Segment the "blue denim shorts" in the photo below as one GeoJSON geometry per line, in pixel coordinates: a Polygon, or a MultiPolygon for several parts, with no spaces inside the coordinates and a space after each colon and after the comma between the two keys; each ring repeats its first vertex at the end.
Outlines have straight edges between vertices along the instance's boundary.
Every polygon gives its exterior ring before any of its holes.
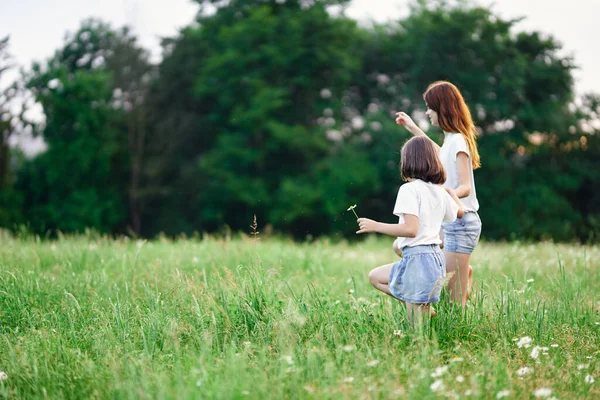
{"type": "Polygon", "coordinates": [[[448,252],[470,254],[472,253],[479,240],[482,228],[482,224],[477,212],[466,212],[462,219],[457,219],[452,223],[442,225],[444,234],[444,251],[448,252]]]}
{"type": "Polygon", "coordinates": [[[434,303],[439,301],[440,294],[441,290],[445,283],[446,271],[444,254],[440,249],[438,245],[420,245],[412,247],[405,247],[402,249],[403,253],[403,258],[398,262],[393,265],[389,279],[389,290],[393,296],[408,303],[421,304],[434,303]]]}

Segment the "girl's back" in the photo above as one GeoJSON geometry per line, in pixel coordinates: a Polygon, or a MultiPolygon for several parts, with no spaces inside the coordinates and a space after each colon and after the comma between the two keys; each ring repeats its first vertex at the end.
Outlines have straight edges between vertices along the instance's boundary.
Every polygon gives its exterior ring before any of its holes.
{"type": "Polygon", "coordinates": [[[442,186],[417,179],[401,186],[399,190],[394,209],[394,214],[399,217],[399,223],[404,223],[404,214],[410,214],[418,217],[418,229],[417,234],[414,238],[398,237],[397,245],[400,249],[406,246],[415,246],[427,244],[435,244],[439,245],[441,242],[439,234],[441,228],[442,222],[453,222],[456,218],[458,206],[452,198],[442,186]]]}

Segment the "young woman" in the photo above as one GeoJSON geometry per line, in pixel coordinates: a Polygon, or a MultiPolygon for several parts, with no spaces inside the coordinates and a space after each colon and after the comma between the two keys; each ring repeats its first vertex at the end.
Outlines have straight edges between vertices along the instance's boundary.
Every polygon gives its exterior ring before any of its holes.
{"type": "MultiPolygon", "coordinates": [[[[443,246],[448,274],[452,274],[447,286],[452,299],[464,307],[469,297],[472,284],[472,268],[470,264],[470,257],[480,238],[482,224],[478,214],[479,204],[477,199],[473,171],[481,165],[476,143],[476,131],[469,109],[457,87],[448,81],[439,81],[431,84],[423,95],[427,108],[426,114],[430,119],[432,125],[441,128],[444,132],[444,141],[441,147],[435,145],[439,150],[439,155],[447,175],[445,186],[453,189],[462,202],[465,213],[464,217],[453,222],[443,224],[443,246]]],[[[398,112],[396,122],[405,127],[412,135],[427,137],[423,132],[405,112],[398,112]]]]}

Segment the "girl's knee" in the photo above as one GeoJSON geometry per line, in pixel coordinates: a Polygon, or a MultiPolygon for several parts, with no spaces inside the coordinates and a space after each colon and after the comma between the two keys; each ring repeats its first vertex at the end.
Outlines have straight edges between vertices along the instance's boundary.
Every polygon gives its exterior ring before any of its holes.
{"type": "Polygon", "coordinates": [[[370,283],[374,286],[376,286],[377,283],[379,283],[379,275],[378,271],[380,267],[379,267],[370,271],[368,276],[370,283]]]}

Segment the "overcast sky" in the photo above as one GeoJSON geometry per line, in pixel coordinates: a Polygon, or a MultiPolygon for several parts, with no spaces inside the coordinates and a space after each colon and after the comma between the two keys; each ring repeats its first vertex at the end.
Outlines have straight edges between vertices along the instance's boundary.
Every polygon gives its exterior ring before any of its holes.
{"type": "MultiPolygon", "coordinates": [[[[19,65],[29,67],[32,61],[47,59],[62,43],[66,32],[76,30],[83,19],[92,16],[106,20],[116,27],[126,24],[133,27],[143,45],[152,51],[156,60],[160,57],[159,37],[175,35],[179,29],[192,21],[199,6],[190,0],[0,0],[0,38],[10,34],[10,50],[19,65]]],[[[545,0],[480,0],[479,4],[492,7],[495,12],[506,18],[523,16],[527,18],[517,26],[521,30],[537,30],[553,35],[563,44],[566,54],[573,55],[580,70],[575,72],[577,92],[600,91],[600,54],[597,42],[598,33],[597,19],[600,14],[600,0],[573,0],[567,1],[545,0]]],[[[408,0],[353,0],[346,14],[357,19],[382,21],[406,15],[408,0]]]]}

